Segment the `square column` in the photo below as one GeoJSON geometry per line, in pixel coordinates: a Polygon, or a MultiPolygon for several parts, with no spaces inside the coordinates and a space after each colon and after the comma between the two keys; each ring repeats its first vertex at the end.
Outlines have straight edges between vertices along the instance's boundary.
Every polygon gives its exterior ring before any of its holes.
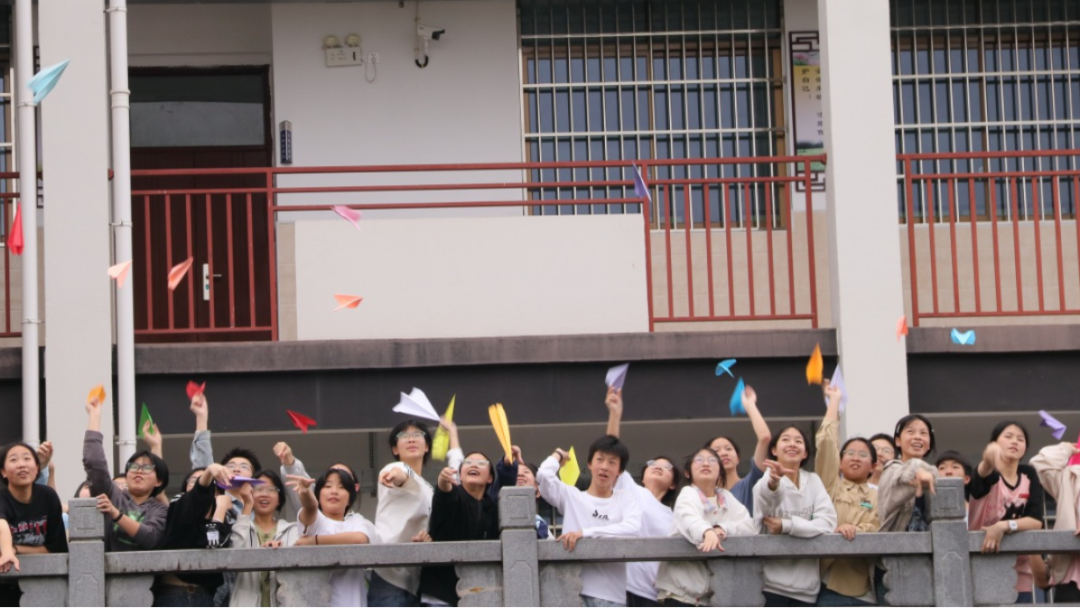
{"type": "Polygon", "coordinates": [[[840,360],[851,403],[844,420],[847,436],[891,433],[896,420],[909,412],[905,343],[895,341],[895,326],[903,310],[902,269],[897,210],[889,8],[886,0],[817,0],[822,55],[823,101],[827,161],[827,192],[832,305],[837,331],[840,360]]]}

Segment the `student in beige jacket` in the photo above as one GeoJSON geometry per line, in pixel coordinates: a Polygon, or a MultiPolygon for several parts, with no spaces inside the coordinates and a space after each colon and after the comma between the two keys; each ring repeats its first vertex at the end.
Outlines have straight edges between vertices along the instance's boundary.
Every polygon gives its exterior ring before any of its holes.
{"type": "MultiPolygon", "coordinates": [[[[1054,530],[1067,530],[1080,536],[1080,451],[1076,444],[1063,442],[1058,444],[1045,447],[1031,460],[1031,464],[1036,470],[1044,490],[1056,499],[1058,505],[1054,530]]],[[[1080,555],[1061,554],[1050,556],[1050,583],[1055,589],[1054,600],[1058,603],[1080,603],[1080,555]]]]}
{"type": "MultiPolygon", "coordinates": [[[[685,538],[703,552],[722,551],[721,541],[731,536],[752,535],[757,533],[753,520],[748,511],[725,487],[725,472],[718,454],[710,448],[703,448],[687,460],[684,469],[691,485],[683,488],[677,497],[673,515],[671,536],[685,538]]],[[[656,581],[657,596],[663,606],[706,606],[711,594],[709,569],[703,561],[661,562],[656,581]]]]}

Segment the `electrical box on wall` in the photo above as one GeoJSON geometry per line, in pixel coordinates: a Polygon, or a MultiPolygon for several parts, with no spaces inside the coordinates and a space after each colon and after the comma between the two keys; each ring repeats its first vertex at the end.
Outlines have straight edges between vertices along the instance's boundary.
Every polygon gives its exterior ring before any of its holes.
{"type": "Polygon", "coordinates": [[[329,48],[325,49],[326,57],[326,67],[338,67],[360,65],[364,63],[363,55],[358,47],[339,47],[337,48],[329,48]]]}

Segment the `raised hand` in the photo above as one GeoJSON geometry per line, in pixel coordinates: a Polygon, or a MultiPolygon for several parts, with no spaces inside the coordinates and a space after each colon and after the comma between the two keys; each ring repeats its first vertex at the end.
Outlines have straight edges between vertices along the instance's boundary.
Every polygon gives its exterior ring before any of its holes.
{"type": "Polygon", "coordinates": [[[457,471],[451,467],[445,467],[440,473],[437,484],[442,492],[447,492],[451,490],[453,486],[459,485],[458,475],[457,471]]]}
{"type": "Polygon", "coordinates": [[[779,462],[771,460],[766,460],[764,464],[769,475],[769,488],[773,491],[777,490],[780,480],[786,475],[793,475],[795,472],[782,466],[779,462]]]}
{"type": "Polygon", "coordinates": [[[162,456],[163,438],[157,425],[152,423],[150,420],[146,420],[143,425],[142,430],[144,440],[152,453],[160,457],[162,456]]]}
{"type": "Polygon", "coordinates": [[[610,413],[621,417],[623,410],[622,389],[618,389],[613,387],[608,387],[605,402],[606,407],[610,413]]]}
{"type": "Polygon", "coordinates": [[[299,494],[307,492],[313,492],[312,488],[315,480],[310,478],[298,475],[287,475],[287,480],[286,485],[294,489],[299,494]]]}
{"type": "Polygon", "coordinates": [[[233,474],[223,465],[215,463],[207,467],[203,474],[209,475],[212,480],[217,482],[220,485],[227,487],[231,485],[233,474]]]}
{"type": "Polygon", "coordinates": [[[289,445],[284,442],[277,442],[273,448],[273,452],[279,459],[282,466],[289,467],[293,466],[295,463],[295,458],[289,445]]]}
{"type": "Polygon", "coordinates": [[[379,481],[384,487],[399,487],[403,485],[407,479],[407,475],[403,469],[395,466],[380,474],[379,481]]]}
{"type": "Polygon", "coordinates": [[[53,456],[53,447],[50,441],[44,441],[37,449],[37,453],[39,461],[39,469],[47,469],[53,456]]]}

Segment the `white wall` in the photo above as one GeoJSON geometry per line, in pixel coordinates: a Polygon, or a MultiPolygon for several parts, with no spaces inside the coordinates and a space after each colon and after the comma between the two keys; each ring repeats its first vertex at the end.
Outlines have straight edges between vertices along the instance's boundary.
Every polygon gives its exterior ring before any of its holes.
{"type": "Polygon", "coordinates": [[[365,223],[362,233],[341,221],[295,223],[295,254],[298,340],[354,339],[391,339],[648,332],[644,247],[639,216],[608,216],[426,219],[422,220],[382,220],[365,223]],[[335,292],[365,297],[358,309],[335,312],[335,292]]]}
{"type": "MultiPolygon", "coordinates": [[[[400,9],[397,2],[317,3],[273,4],[273,65],[275,125],[284,119],[292,122],[294,166],[382,165],[397,164],[522,162],[521,97],[515,2],[508,0],[468,0],[423,3],[421,22],[448,30],[440,41],[431,41],[429,67],[420,70],[414,63],[415,31],[415,2],[400,9]],[[352,32],[361,35],[363,52],[379,52],[382,62],[376,66],[326,67],[322,41],[330,33],[342,40],[352,32]]],[[[460,173],[289,177],[278,184],[462,183],[468,181],[521,182],[521,173],[506,172],[484,175],[460,173]]],[[[281,197],[284,204],[311,204],[406,201],[521,200],[521,190],[368,195],[310,195],[281,197]]],[[[521,214],[517,207],[504,213],[521,214]]]]}
{"type": "Polygon", "coordinates": [[[133,4],[128,6],[129,32],[129,62],[132,67],[160,66],[266,65],[270,64],[272,55],[270,6],[266,4],[186,4],[133,4]]]}

